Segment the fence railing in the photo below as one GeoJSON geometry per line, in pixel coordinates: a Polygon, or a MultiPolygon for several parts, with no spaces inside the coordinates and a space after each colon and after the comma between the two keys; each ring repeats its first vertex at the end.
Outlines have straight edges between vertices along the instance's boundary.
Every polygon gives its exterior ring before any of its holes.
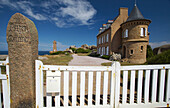
{"type": "Polygon", "coordinates": [[[140,107],[166,107],[170,102],[170,65],[140,65],[136,66],[121,66],[117,72],[116,82],[115,101],[115,107],[140,107]],[[120,91],[122,91],[122,94],[120,94],[120,91]],[[119,81],[122,79],[122,82],[119,81]],[[122,84],[122,88],[120,88],[121,86],[122,84]]]}
{"type": "Polygon", "coordinates": [[[139,108],[140,107],[154,107],[165,106],[165,108],[169,102],[170,104],[170,65],[151,65],[129,66],[120,66],[120,62],[113,62],[112,66],[63,66],[49,65],[45,65],[40,61],[36,60],[36,107],[42,108],[49,107],[47,108],[58,107],[91,107],[95,108],[99,107],[113,108],[113,107],[117,108],[122,107],[136,107],[137,104],[139,108]]]}
{"type": "Polygon", "coordinates": [[[61,66],[47,65],[43,65],[41,61],[36,61],[36,90],[36,106],[41,107],[70,107],[97,107],[104,107],[108,108],[113,107],[114,103],[114,91],[115,77],[110,77],[115,75],[115,71],[113,70],[111,66],[107,67],[101,66],[103,67],[87,66],[61,66]],[[60,76],[58,73],[61,74],[61,81],[58,79],[59,82],[58,85],[51,85],[54,89],[55,87],[53,86],[58,86],[59,88],[59,92],[48,92],[48,89],[50,89],[48,85],[50,81],[54,78],[55,80],[55,76],[60,76]],[[43,96],[43,87],[45,82],[43,82],[45,77],[43,77],[43,72],[46,72],[46,96],[43,96]],[[54,99],[54,103],[52,93],[55,93],[54,99]],[[50,78],[48,80],[48,77],[52,77],[50,78]],[[42,103],[45,102],[46,100],[46,103],[42,103]],[[60,87],[61,84],[61,89],[60,87]]]}
{"type": "Polygon", "coordinates": [[[8,56],[6,60],[7,61],[0,61],[0,108],[10,108],[10,87],[9,72],[9,63],[8,56]],[[5,73],[2,73],[3,72],[5,73]],[[1,98],[2,97],[4,98],[1,98]]]}

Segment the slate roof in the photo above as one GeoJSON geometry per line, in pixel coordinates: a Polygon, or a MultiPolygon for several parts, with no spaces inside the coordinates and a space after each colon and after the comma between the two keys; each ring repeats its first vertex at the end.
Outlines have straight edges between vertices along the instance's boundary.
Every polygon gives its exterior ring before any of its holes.
{"type": "Polygon", "coordinates": [[[127,20],[128,21],[137,20],[146,19],[144,17],[136,5],[135,5],[133,9],[130,14],[130,15],[127,20]]]}

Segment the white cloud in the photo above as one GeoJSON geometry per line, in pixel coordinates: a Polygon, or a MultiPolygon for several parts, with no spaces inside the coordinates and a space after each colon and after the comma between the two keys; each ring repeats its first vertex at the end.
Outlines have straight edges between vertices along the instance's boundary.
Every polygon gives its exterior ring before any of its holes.
{"type": "Polygon", "coordinates": [[[30,2],[28,1],[24,1],[0,0],[0,5],[2,5],[10,7],[12,9],[16,9],[16,10],[25,14],[37,20],[49,20],[51,21],[59,27],[68,27],[76,25],[88,25],[93,24],[92,20],[94,16],[97,12],[90,3],[86,0],[54,0],[44,1],[40,1],[39,4],[35,3],[34,1],[30,2]]]}
{"type": "Polygon", "coordinates": [[[152,48],[155,48],[166,44],[170,44],[170,42],[168,41],[164,41],[160,42],[150,42],[149,45],[151,45],[152,48]]]}
{"type": "Polygon", "coordinates": [[[30,16],[36,19],[37,20],[47,20],[47,18],[46,17],[42,15],[37,13],[38,14],[33,13],[32,9],[26,9],[25,13],[30,16]]]}

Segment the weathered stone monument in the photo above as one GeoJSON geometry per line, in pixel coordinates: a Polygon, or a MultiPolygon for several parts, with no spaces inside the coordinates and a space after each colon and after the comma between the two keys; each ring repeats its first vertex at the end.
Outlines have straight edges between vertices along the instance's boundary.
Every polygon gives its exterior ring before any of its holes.
{"type": "Polygon", "coordinates": [[[10,79],[11,99],[11,108],[34,108],[35,102],[35,60],[38,59],[38,33],[34,23],[29,19],[23,15],[19,13],[15,13],[11,18],[8,23],[6,35],[7,35],[8,48],[9,60],[10,79]]]}

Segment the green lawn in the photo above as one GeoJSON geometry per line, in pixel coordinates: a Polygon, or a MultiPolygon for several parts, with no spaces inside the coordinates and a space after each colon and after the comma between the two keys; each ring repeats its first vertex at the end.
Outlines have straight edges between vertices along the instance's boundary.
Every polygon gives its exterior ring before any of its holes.
{"type": "Polygon", "coordinates": [[[6,74],[6,68],[7,67],[3,66],[1,68],[1,74],[6,74]]]}
{"type": "Polygon", "coordinates": [[[42,61],[44,65],[68,65],[69,61],[70,61],[74,58],[70,55],[66,55],[62,54],[64,55],[50,55],[44,56],[48,58],[47,60],[40,60],[42,61]]]}
{"type": "MultiPolygon", "coordinates": [[[[121,66],[125,66],[136,65],[145,65],[143,64],[134,64],[126,62],[121,62],[121,64],[120,62],[121,66]]],[[[103,66],[111,66],[112,62],[109,62],[105,63],[100,64],[103,66]]]]}
{"type": "Polygon", "coordinates": [[[78,56],[87,56],[92,52],[88,53],[77,53],[78,56]]]}

